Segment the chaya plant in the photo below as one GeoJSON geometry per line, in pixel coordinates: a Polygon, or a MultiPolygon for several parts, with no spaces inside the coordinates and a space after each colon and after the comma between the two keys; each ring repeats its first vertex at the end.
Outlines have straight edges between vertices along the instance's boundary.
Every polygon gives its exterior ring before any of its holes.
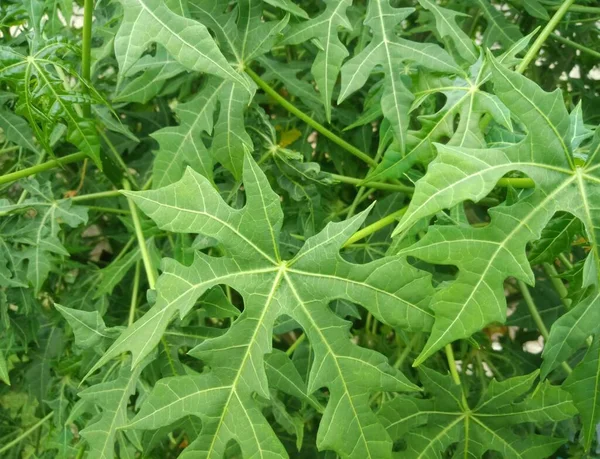
{"type": "Polygon", "coordinates": [[[288,1],[155,0],[85,1],[5,0],[0,6],[0,230],[0,457],[143,458],[493,458],[595,457],[599,452],[600,395],[600,171],[598,6],[593,2],[534,0],[288,1]]]}

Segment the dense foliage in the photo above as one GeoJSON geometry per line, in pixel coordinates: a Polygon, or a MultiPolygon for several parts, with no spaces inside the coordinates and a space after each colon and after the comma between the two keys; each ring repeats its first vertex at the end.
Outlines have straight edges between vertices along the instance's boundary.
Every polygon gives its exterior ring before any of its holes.
{"type": "Polygon", "coordinates": [[[8,458],[286,458],[496,458],[595,457],[600,451],[600,134],[599,5],[593,0],[325,0],[119,0],[2,0],[0,4],[0,393],[0,456],[8,458]]]}

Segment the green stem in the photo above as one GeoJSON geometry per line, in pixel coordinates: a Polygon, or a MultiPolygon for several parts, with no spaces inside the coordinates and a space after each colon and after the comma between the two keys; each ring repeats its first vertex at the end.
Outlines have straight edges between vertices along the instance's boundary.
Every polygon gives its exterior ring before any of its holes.
{"type": "Polygon", "coordinates": [[[23,440],[28,436],[34,432],[46,422],[53,416],[54,412],[51,412],[43,418],[16,438],[10,442],[1,447],[0,448],[0,455],[9,450],[23,440]]]}
{"type": "Polygon", "coordinates": [[[271,96],[276,102],[289,112],[297,117],[312,127],[317,131],[347,151],[371,166],[376,166],[376,162],[368,155],[344,140],[303,112],[296,107],[277,93],[268,83],[261,79],[259,75],[249,68],[245,68],[246,72],[264,92],[271,96]]]}
{"type": "Polygon", "coordinates": [[[516,188],[535,188],[535,183],[532,179],[528,178],[502,178],[498,180],[497,186],[502,187],[508,187],[510,186],[516,188]]]}
{"type": "Polygon", "coordinates": [[[110,213],[124,215],[129,215],[130,213],[128,210],[124,209],[120,209],[107,207],[95,206],[86,206],[88,209],[100,212],[110,213]]]}
{"type": "Polygon", "coordinates": [[[19,149],[20,147],[17,145],[9,147],[8,147],[1,149],[0,150],[0,154],[8,153],[19,149]]]}
{"type": "Polygon", "coordinates": [[[128,326],[130,326],[134,323],[139,289],[140,279],[141,264],[138,259],[135,266],[134,280],[131,300],[128,321],[128,326]]]}
{"type": "MultiPolygon", "coordinates": [[[[528,307],[530,313],[540,333],[544,339],[544,343],[548,342],[549,333],[543,321],[535,303],[532,297],[528,287],[524,282],[519,280],[518,283],[519,288],[528,307]]],[[[567,362],[563,362],[562,366],[565,371],[570,374],[572,371],[571,367],[569,366],[567,362]]]]}
{"type": "MultiPolygon", "coordinates": [[[[93,16],[94,0],[84,0],[84,12],[82,36],[82,76],[85,81],[90,82],[91,78],[91,48],[92,26],[93,16]]],[[[90,105],[86,103],[83,107],[85,117],[90,117],[91,113],[90,105]]]]}
{"type": "Polygon", "coordinates": [[[294,341],[286,351],[286,355],[291,356],[297,348],[306,338],[306,334],[303,333],[294,341]]]}
{"type": "Polygon", "coordinates": [[[452,378],[456,385],[461,385],[461,381],[459,376],[453,351],[451,343],[445,346],[445,352],[450,371],[452,378]]]}
{"type": "Polygon", "coordinates": [[[567,270],[571,270],[573,267],[573,265],[566,255],[564,253],[560,253],[558,257],[561,262],[567,270]]]}
{"type": "Polygon", "coordinates": [[[130,172],[129,169],[123,160],[123,159],[113,144],[102,129],[98,128],[98,131],[102,138],[108,146],[110,151],[114,158],[117,163],[123,171],[125,175],[129,180],[135,187],[135,188],[139,189],[137,182],[130,172]]]}
{"type": "Polygon", "coordinates": [[[393,223],[397,222],[397,219],[403,215],[409,207],[407,206],[392,213],[357,232],[346,241],[342,247],[344,248],[356,242],[393,223]]]}
{"type": "MultiPolygon", "coordinates": [[[[373,181],[366,184],[371,188],[390,191],[403,192],[411,194],[414,192],[414,188],[405,185],[399,184],[393,184],[381,182],[373,182],[373,181]]],[[[363,186],[363,180],[357,178],[330,173],[329,176],[333,179],[340,182],[357,186],[363,186]]]]}
{"type": "Polygon", "coordinates": [[[106,198],[121,196],[120,190],[110,190],[112,191],[107,191],[87,194],[70,198],[74,202],[79,202],[89,200],[99,199],[106,198]]]}
{"type": "MultiPolygon", "coordinates": [[[[149,254],[145,238],[142,230],[141,223],[135,204],[131,198],[127,196],[129,206],[134,226],[136,236],[139,245],[146,274],[150,289],[154,289],[156,284],[156,273],[149,254]]],[[[126,180],[123,180],[123,185],[125,190],[130,191],[131,187],[130,183],[126,180]]]]}
{"type": "Polygon", "coordinates": [[[543,263],[542,267],[544,271],[548,277],[554,288],[559,295],[563,304],[568,310],[571,306],[571,301],[568,297],[568,290],[559,277],[559,275],[556,269],[552,264],[548,263],[543,263]]]}
{"type": "Polygon", "coordinates": [[[0,185],[8,183],[55,168],[68,164],[80,161],[86,158],[86,154],[82,152],[76,153],[59,158],[50,160],[40,164],[14,172],[0,176],[0,185]]]}
{"type": "Polygon", "coordinates": [[[464,411],[468,411],[469,409],[465,394],[463,389],[456,365],[453,349],[451,342],[445,346],[445,352],[450,372],[453,380],[457,386],[460,386],[462,398],[461,399],[464,411]]]}
{"type": "Polygon", "coordinates": [[[417,341],[420,337],[420,333],[415,333],[393,365],[394,368],[399,369],[402,365],[412,350],[417,341]]]}
{"type": "Polygon", "coordinates": [[[600,59],[600,52],[594,50],[563,37],[556,34],[551,34],[551,37],[555,40],[568,46],[572,47],[600,59]]]}
{"type": "MultiPolygon", "coordinates": [[[[569,9],[574,12],[583,13],[600,14],[600,7],[596,7],[580,5],[572,5],[569,9]]],[[[561,9],[562,5],[553,5],[549,7],[549,9],[554,10],[561,9]]]]}
{"type": "Polygon", "coordinates": [[[565,0],[560,6],[556,12],[541,32],[516,69],[517,73],[523,73],[529,65],[537,56],[541,48],[547,39],[573,4],[575,0],[565,0]]]}

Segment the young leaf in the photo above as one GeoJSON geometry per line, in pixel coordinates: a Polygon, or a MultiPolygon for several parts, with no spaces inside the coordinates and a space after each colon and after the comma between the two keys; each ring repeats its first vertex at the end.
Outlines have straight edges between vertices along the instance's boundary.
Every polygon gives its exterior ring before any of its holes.
{"type": "Polygon", "coordinates": [[[391,437],[397,440],[403,439],[407,447],[401,457],[414,458],[437,458],[442,456],[451,445],[456,445],[456,452],[462,457],[480,458],[488,451],[496,451],[504,457],[531,459],[550,456],[564,443],[562,439],[530,434],[523,436],[516,434],[511,427],[523,423],[542,423],[555,422],[571,418],[575,411],[570,395],[559,387],[544,383],[522,401],[516,401],[530,389],[538,373],[511,378],[500,382],[493,379],[477,404],[472,407],[465,405],[460,386],[456,385],[451,378],[423,367],[419,372],[425,389],[433,398],[419,399],[403,396],[397,397],[380,409],[379,416],[391,437]]]}

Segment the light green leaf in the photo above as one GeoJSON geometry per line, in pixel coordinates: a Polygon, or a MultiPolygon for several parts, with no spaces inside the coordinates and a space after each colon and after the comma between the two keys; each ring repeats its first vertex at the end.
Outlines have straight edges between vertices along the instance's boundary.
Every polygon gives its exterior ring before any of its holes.
{"type": "Polygon", "coordinates": [[[75,344],[82,349],[93,349],[101,346],[115,338],[119,335],[119,331],[114,329],[107,328],[100,314],[96,311],[82,311],[68,308],[55,303],[56,308],[68,322],[73,330],[75,337],[75,344]]]}
{"type": "Polygon", "coordinates": [[[39,151],[33,142],[34,136],[33,132],[25,120],[6,109],[0,108],[0,128],[2,129],[7,140],[14,143],[19,146],[31,151],[38,153],[39,151]]]}
{"type": "MultiPolygon", "coordinates": [[[[234,86],[210,77],[198,94],[190,101],[177,106],[175,111],[179,118],[180,122],[179,126],[163,128],[151,135],[159,142],[160,148],[156,155],[153,168],[153,187],[159,188],[176,182],[181,178],[187,166],[208,178],[212,180],[213,164],[211,156],[206,148],[202,139],[202,134],[211,134],[213,130],[213,116],[223,88],[227,86],[234,86]]],[[[237,112],[229,114],[238,120],[237,112]]],[[[222,109],[223,116],[227,117],[227,112],[222,109]]],[[[241,97],[246,98],[242,90],[241,97]]],[[[221,134],[228,135],[227,130],[221,134]]],[[[222,99],[222,103],[227,100],[222,99]]]]}
{"type": "Polygon", "coordinates": [[[228,82],[219,90],[219,97],[221,101],[221,109],[215,125],[215,131],[211,148],[211,153],[214,158],[233,174],[237,180],[241,179],[245,153],[253,150],[253,143],[244,126],[244,112],[250,102],[250,97],[247,91],[233,83],[228,82]]]}
{"type": "Polygon", "coordinates": [[[96,458],[111,459],[115,457],[114,445],[116,440],[117,431],[127,424],[129,420],[128,411],[129,399],[135,392],[139,376],[145,365],[141,364],[130,370],[126,364],[122,366],[117,378],[111,381],[99,383],[78,393],[82,400],[96,405],[103,411],[99,418],[93,423],[89,424],[81,432],[81,436],[88,442],[90,449],[90,455],[96,458]]]}
{"type": "Polygon", "coordinates": [[[284,44],[299,44],[313,39],[317,41],[320,48],[312,66],[312,72],[321,95],[327,120],[331,122],[331,104],[334,86],[336,82],[344,59],[349,55],[345,46],[339,38],[340,29],[348,31],[352,29],[346,14],[346,10],[352,4],[351,0],[326,0],[326,8],[320,15],[308,21],[291,26],[285,33],[284,44]]]}
{"type": "Polygon", "coordinates": [[[221,457],[230,439],[236,439],[246,457],[261,451],[278,457],[286,455],[253,400],[253,393],[269,398],[264,355],[271,352],[271,331],[276,319],[284,314],[291,317],[305,330],[315,354],[308,384],[308,394],[326,386],[331,394],[318,435],[318,448],[333,449],[348,457],[390,457],[392,445],[369,407],[369,392],[376,390],[408,391],[416,389],[401,374],[391,368],[383,356],[351,344],[347,335],[348,324],[336,316],[326,305],[335,298],[365,305],[379,321],[413,330],[427,329],[432,321],[426,305],[432,290],[429,277],[396,257],[387,257],[361,266],[343,260],[338,253],[342,245],[360,226],[366,215],[361,214],[343,223],[329,224],[324,231],[307,240],[300,252],[291,260],[281,260],[278,240],[282,219],[279,197],[270,190],[265,175],[247,154],[243,179],[248,203],[242,210],[235,210],[226,205],[207,179],[189,170],[178,183],[158,190],[131,194],[141,209],[167,231],[200,233],[217,239],[228,255],[217,259],[198,252],[192,266],[186,267],[172,260],[163,261],[163,272],[157,284],[158,301],[146,314],[123,333],[94,367],[92,371],[123,352],[132,352],[134,367],[155,347],[176,312],[183,318],[206,289],[218,284],[228,284],[243,296],[245,303],[242,315],[223,336],[205,341],[190,352],[212,369],[203,375],[164,379],[158,383],[148,400],[131,424],[131,428],[156,429],[190,413],[203,419],[202,435],[185,450],[184,457],[221,457]]]}
{"type": "Polygon", "coordinates": [[[556,211],[568,211],[583,222],[592,247],[592,267],[598,263],[598,238],[600,234],[600,213],[596,212],[593,204],[600,196],[599,166],[591,163],[583,167],[575,167],[570,142],[570,118],[558,92],[546,93],[525,77],[507,70],[491,57],[494,86],[497,96],[528,129],[527,137],[517,144],[501,149],[480,150],[438,146],[438,157],[430,166],[425,177],[417,183],[416,192],[404,217],[394,232],[399,235],[420,219],[468,200],[478,201],[488,194],[503,175],[514,170],[525,172],[536,184],[536,190],[511,206],[499,206],[489,210],[493,222],[485,228],[474,228],[468,225],[433,227],[421,241],[403,252],[432,263],[457,265],[460,273],[455,281],[437,291],[432,304],[436,319],[431,336],[416,363],[420,363],[435,351],[451,341],[466,337],[493,321],[504,322],[506,313],[503,285],[504,278],[512,276],[532,284],[533,275],[525,258],[525,249],[528,242],[539,239],[543,229],[556,211]],[[477,250],[477,257],[471,256],[472,250],[477,250]]]}
{"type": "Polygon", "coordinates": [[[179,15],[170,10],[167,5],[159,0],[121,0],[125,14],[115,40],[115,51],[121,72],[120,75],[125,75],[145,51],[152,42],[162,45],[180,64],[191,70],[208,73],[236,82],[248,90],[250,86],[247,80],[233,69],[221,53],[205,26],[198,22],[179,15]]]}
{"type": "Polygon", "coordinates": [[[544,383],[522,401],[516,401],[529,391],[538,373],[511,378],[500,382],[493,379],[479,401],[471,407],[465,405],[460,386],[456,385],[451,378],[422,367],[420,374],[425,390],[433,398],[423,399],[400,396],[383,406],[378,414],[392,438],[396,440],[403,439],[407,446],[401,456],[408,458],[440,458],[451,445],[456,445],[455,456],[480,458],[489,450],[496,451],[506,458],[517,459],[534,459],[551,456],[564,440],[545,436],[529,434],[525,436],[516,435],[510,427],[523,423],[550,423],[571,418],[576,412],[568,393],[558,387],[544,383]]]}
{"type": "Polygon", "coordinates": [[[583,438],[585,450],[589,451],[593,441],[597,436],[597,425],[600,421],[600,340],[596,337],[592,345],[587,352],[584,358],[567,378],[563,384],[563,388],[570,393],[581,416],[584,425],[583,432],[583,438]]]}
{"type": "Polygon", "coordinates": [[[398,37],[395,31],[396,26],[408,17],[415,10],[411,8],[395,8],[390,5],[389,0],[373,0],[369,2],[365,24],[373,31],[373,36],[368,46],[344,64],[341,71],[342,85],[338,102],[342,101],[365,84],[371,73],[377,65],[381,65],[385,74],[384,89],[381,100],[383,116],[390,121],[401,152],[405,151],[406,147],[410,105],[414,97],[403,82],[400,76],[405,61],[410,61],[419,66],[439,72],[463,74],[462,70],[444,50],[435,44],[412,42],[398,37]]]}
{"type": "Polygon", "coordinates": [[[456,24],[456,17],[467,16],[463,13],[460,13],[440,6],[435,2],[431,0],[419,0],[419,3],[425,8],[433,13],[436,23],[436,28],[442,38],[448,38],[452,43],[460,55],[466,62],[471,63],[475,62],[479,57],[474,44],[470,37],[456,24]]]}

